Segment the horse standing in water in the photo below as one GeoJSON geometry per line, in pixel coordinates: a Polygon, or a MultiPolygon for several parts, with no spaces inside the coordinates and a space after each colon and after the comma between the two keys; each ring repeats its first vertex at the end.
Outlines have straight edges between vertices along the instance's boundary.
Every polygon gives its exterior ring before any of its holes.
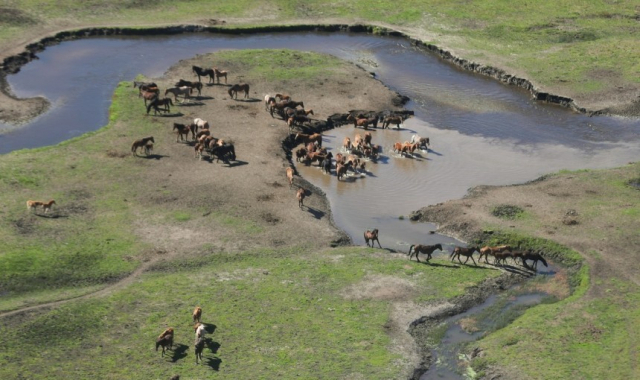
{"type": "Polygon", "coordinates": [[[378,229],[376,228],[371,231],[367,230],[364,234],[364,238],[367,245],[369,248],[369,241],[371,241],[371,246],[373,249],[374,245],[374,241],[377,241],[380,249],[381,247],[378,237],[378,229]]]}
{"type": "Polygon", "coordinates": [[[428,255],[426,260],[428,263],[431,258],[432,260],[432,253],[437,249],[442,251],[443,249],[440,243],[435,245],[411,245],[409,251],[409,261],[415,252],[417,262],[420,262],[418,255],[421,253],[428,255]],[[412,251],[413,248],[413,253],[412,251]]]}

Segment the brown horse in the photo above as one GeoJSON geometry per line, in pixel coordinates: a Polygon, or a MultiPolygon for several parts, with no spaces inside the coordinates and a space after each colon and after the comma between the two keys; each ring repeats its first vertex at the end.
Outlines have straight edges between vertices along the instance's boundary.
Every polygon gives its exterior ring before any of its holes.
{"type": "Polygon", "coordinates": [[[176,131],[176,142],[181,141],[185,141],[185,138],[188,139],[188,136],[191,131],[189,127],[186,125],[177,123],[173,123],[173,131],[176,131]]]}
{"type": "Polygon", "coordinates": [[[301,140],[305,145],[310,143],[314,143],[321,147],[322,143],[322,136],[320,133],[316,133],[309,135],[310,134],[297,133],[295,136],[294,141],[298,141],[301,140]]]}
{"type": "Polygon", "coordinates": [[[231,98],[237,99],[237,95],[238,91],[243,91],[244,93],[244,98],[249,98],[250,85],[246,84],[235,84],[229,88],[228,93],[231,98]]]}
{"type": "Polygon", "coordinates": [[[138,148],[143,148],[148,144],[146,143],[151,142],[155,143],[154,138],[152,136],[134,141],[131,148],[132,154],[132,155],[137,156],[137,152],[138,148]]]}
{"type": "Polygon", "coordinates": [[[534,252],[531,250],[526,251],[521,257],[522,261],[524,267],[529,268],[535,270],[537,270],[537,265],[538,261],[541,261],[545,267],[549,267],[546,261],[539,252],[534,252]],[[533,264],[530,268],[527,264],[527,260],[533,260],[533,264]]]}
{"type": "Polygon", "coordinates": [[[353,121],[354,125],[354,127],[363,127],[366,131],[368,127],[368,126],[372,124],[375,128],[376,127],[378,122],[378,118],[376,117],[369,118],[363,117],[354,117],[354,116],[350,114],[347,118],[348,121],[353,121]]]}
{"type": "Polygon", "coordinates": [[[379,232],[377,228],[372,230],[373,231],[367,230],[364,234],[364,238],[367,245],[369,248],[369,241],[371,241],[371,246],[373,249],[374,245],[374,241],[377,241],[380,249],[381,247],[378,237],[379,232]]]}
{"type": "Polygon", "coordinates": [[[489,255],[494,256],[494,264],[496,259],[494,254],[499,252],[510,251],[511,247],[508,245],[503,245],[499,246],[485,246],[481,248],[480,251],[479,262],[484,255],[485,259],[485,263],[488,263],[488,259],[487,261],[489,255]]]}
{"type": "Polygon", "coordinates": [[[280,93],[276,94],[275,93],[275,98],[276,102],[278,100],[283,101],[287,101],[291,100],[291,97],[289,95],[283,94],[278,94],[280,93]]]}
{"type": "Polygon", "coordinates": [[[339,162],[337,163],[336,164],[336,173],[338,180],[342,180],[340,179],[347,175],[347,168],[346,164],[339,162]]]}
{"type": "Polygon", "coordinates": [[[409,261],[415,252],[417,262],[420,262],[419,257],[419,252],[428,255],[426,260],[428,263],[431,258],[432,260],[432,253],[437,249],[441,251],[443,250],[441,244],[431,245],[417,245],[411,245],[409,251],[409,261]],[[413,248],[413,253],[412,251],[413,248]]]}
{"type": "Polygon", "coordinates": [[[171,350],[173,345],[174,329],[172,328],[167,328],[156,340],[156,352],[161,345],[162,349],[162,356],[164,356],[165,352],[166,349],[171,350]]]}
{"type": "Polygon", "coordinates": [[[296,194],[296,198],[298,199],[299,207],[302,208],[303,208],[303,203],[304,199],[306,196],[306,190],[303,188],[299,188],[296,194]]]}
{"type": "Polygon", "coordinates": [[[383,129],[388,128],[390,124],[395,124],[397,129],[400,129],[400,124],[402,124],[403,120],[402,116],[392,115],[384,118],[383,121],[382,127],[383,129]]]}
{"type": "Polygon", "coordinates": [[[213,68],[213,70],[216,76],[217,83],[219,84],[220,82],[220,77],[224,77],[225,81],[225,85],[227,82],[227,78],[228,72],[223,70],[218,70],[217,68],[213,68]]]}
{"type": "Polygon", "coordinates": [[[293,168],[289,167],[287,167],[286,170],[286,176],[291,188],[293,186],[294,172],[293,168]]]}
{"type": "Polygon", "coordinates": [[[199,322],[201,321],[202,311],[201,307],[197,306],[194,310],[192,314],[193,318],[193,322],[199,322]]]}
{"type": "Polygon", "coordinates": [[[32,211],[35,211],[38,206],[41,206],[45,203],[41,201],[28,200],[26,203],[28,209],[32,211]]]}
{"type": "Polygon", "coordinates": [[[452,262],[456,256],[461,264],[467,264],[466,263],[470,257],[476,266],[478,266],[473,257],[473,253],[480,250],[477,246],[465,248],[457,246],[456,246],[452,252],[450,256],[452,262]],[[460,258],[461,255],[467,257],[464,263],[462,263],[461,259],[460,258]]]}
{"type": "Polygon", "coordinates": [[[153,102],[158,96],[158,92],[146,91],[142,90],[141,89],[140,94],[143,98],[144,99],[145,107],[147,107],[148,102],[153,102]]]}

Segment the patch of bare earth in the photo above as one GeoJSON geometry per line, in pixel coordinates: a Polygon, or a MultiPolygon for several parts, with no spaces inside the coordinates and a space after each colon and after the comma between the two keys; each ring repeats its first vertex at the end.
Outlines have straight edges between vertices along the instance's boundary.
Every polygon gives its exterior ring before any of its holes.
{"type": "Polygon", "coordinates": [[[379,275],[368,275],[362,281],[343,290],[341,295],[347,299],[366,299],[390,301],[391,307],[390,317],[384,327],[391,340],[391,351],[400,355],[401,359],[394,363],[409,377],[413,370],[418,367],[422,359],[420,350],[415,340],[408,331],[408,326],[413,322],[421,318],[438,315],[455,305],[445,302],[437,305],[419,304],[413,301],[417,290],[415,284],[408,280],[391,276],[379,275]]]}

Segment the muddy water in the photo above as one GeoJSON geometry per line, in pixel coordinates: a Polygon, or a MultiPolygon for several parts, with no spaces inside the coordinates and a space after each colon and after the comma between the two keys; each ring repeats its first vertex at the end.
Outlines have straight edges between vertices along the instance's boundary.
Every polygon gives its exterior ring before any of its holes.
{"type": "MultiPolygon", "coordinates": [[[[470,187],[478,185],[501,185],[525,182],[546,173],[562,169],[605,168],[636,160],[640,152],[640,121],[605,117],[589,118],[558,107],[539,104],[531,100],[525,91],[509,87],[490,79],[461,71],[424,52],[419,51],[401,38],[334,33],[276,34],[236,36],[201,34],[173,36],[120,38],[110,37],[64,42],[39,54],[39,60],[29,63],[18,74],[7,77],[14,93],[22,97],[41,95],[51,100],[53,109],[20,129],[0,124],[0,153],[54,144],[99,128],[107,123],[110,98],[117,82],[132,80],[138,73],[150,77],[159,76],[178,60],[222,49],[270,48],[289,48],[329,53],[362,66],[391,88],[412,98],[407,107],[415,111],[416,116],[406,122],[401,130],[374,131],[374,143],[384,146],[383,157],[375,163],[368,163],[364,177],[340,182],[314,168],[299,167],[301,174],[327,192],[337,225],[351,235],[356,244],[363,244],[362,232],[369,228],[379,228],[382,245],[404,250],[412,243],[453,245],[452,239],[427,232],[436,227],[398,219],[423,206],[462,197],[470,187]],[[408,140],[413,133],[432,138],[432,149],[413,158],[398,157],[389,151],[392,142],[408,140]]],[[[343,127],[327,133],[324,145],[337,149],[344,136],[354,136],[353,127],[343,127]]],[[[347,110],[324,110],[322,116],[347,110]]]]}

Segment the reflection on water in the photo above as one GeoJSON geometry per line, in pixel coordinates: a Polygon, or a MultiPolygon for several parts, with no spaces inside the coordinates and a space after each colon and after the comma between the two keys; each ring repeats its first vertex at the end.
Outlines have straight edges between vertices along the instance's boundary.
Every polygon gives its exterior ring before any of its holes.
{"type": "MultiPolygon", "coordinates": [[[[101,127],[108,122],[108,109],[113,91],[119,81],[131,81],[138,73],[150,77],[158,76],[179,60],[222,49],[287,48],[329,53],[362,66],[391,88],[412,98],[407,107],[415,111],[416,116],[405,123],[403,130],[374,131],[374,143],[384,145],[384,157],[376,163],[367,163],[367,175],[352,181],[338,182],[335,176],[323,175],[319,169],[299,167],[302,175],[327,193],[337,225],[351,235],[357,244],[364,244],[362,233],[369,228],[379,228],[382,246],[405,250],[408,244],[446,244],[449,248],[455,243],[452,239],[427,233],[436,226],[413,223],[405,219],[409,212],[424,206],[464,196],[468,188],[478,185],[501,185],[524,182],[549,172],[565,169],[612,167],[636,160],[640,152],[638,141],[639,121],[605,117],[590,118],[561,108],[534,103],[526,92],[488,78],[464,72],[412,47],[409,42],[399,38],[335,33],[280,33],[276,34],[234,36],[205,34],[188,34],[175,36],[113,37],[95,38],[66,42],[49,48],[38,55],[40,59],[24,66],[20,72],[7,78],[15,94],[22,97],[41,95],[53,101],[53,109],[21,129],[0,124],[0,153],[53,144],[101,127]],[[433,149],[416,158],[399,158],[389,152],[394,141],[407,141],[414,132],[431,138],[433,149]]],[[[344,127],[327,133],[325,145],[337,150],[344,136],[355,134],[353,127],[344,127]]],[[[324,115],[347,110],[325,110],[324,115]]]]}

